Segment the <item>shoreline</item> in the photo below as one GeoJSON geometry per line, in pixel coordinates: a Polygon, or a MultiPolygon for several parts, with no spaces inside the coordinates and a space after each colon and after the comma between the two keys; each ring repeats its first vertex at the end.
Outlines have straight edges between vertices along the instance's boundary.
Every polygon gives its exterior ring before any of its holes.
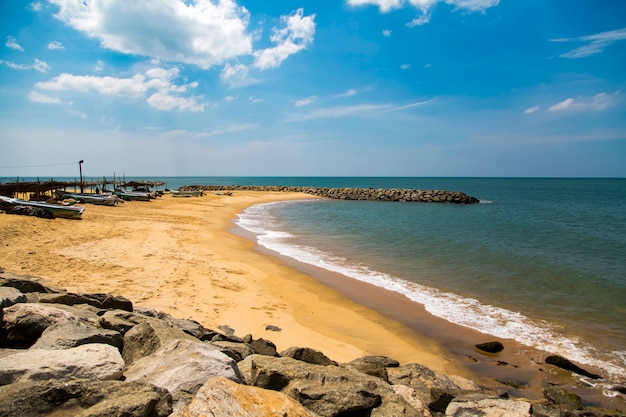
{"type": "MultiPolygon", "coordinates": [[[[239,337],[247,334],[273,341],[279,351],[294,345],[310,347],[321,351],[335,361],[345,362],[367,355],[385,355],[405,363],[416,362],[439,372],[464,376],[485,386],[494,375],[484,375],[487,368],[503,375],[502,379],[515,382],[522,374],[524,381],[534,381],[518,396],[540,396],[541,364],[532,364],[527,358],[519,364],[518,353],[523,347],[505,342],[505,353],[490,357],[473,351],[473,344],[488,341],[494,338],[434,318],[422,308],[399,294],[387,294],[380,298],[382,289],[365,284],[339,279],[326,271],[315,270],[263,250],[250,238],[232,230],[235,217],[247,207],[266,202],[316,198],[300,193],[238,191],[232,196],[209,194],[199,198],[177,199],[167,196],[149,203],[131,202],[119,207],[88,206],[82,221],[50,220],[19,216],[0,216],[0,240],[4,246],[0,266],[8,272],[40,276],[57,286],[73,291],[105,292],[119,294],[136,301],[137,305],[164,311],[178,318],[194,318],[207,327],[230,326],[239,337]],[[281,331],[266,330],[269,325],[280,327],[281,331]],[[497,365],[504,360],[512,366],[497,365]]],[[[550,370],[555,382],[572,378],[569,373],[550,370]]],[[[511,391],[511,387],[501,385],[500,390],[511,391]]]]}

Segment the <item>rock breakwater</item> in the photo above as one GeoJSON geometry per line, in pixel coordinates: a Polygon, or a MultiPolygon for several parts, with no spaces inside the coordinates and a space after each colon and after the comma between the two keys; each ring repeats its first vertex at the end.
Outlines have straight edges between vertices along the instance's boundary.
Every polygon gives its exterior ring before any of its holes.
{"type": "Polygon", "coordinates": [[[426,202],[441,203],[464,204],[472,204],[479,203],[478,199],[458,191],[401,189],[361,188],[332,188],[297,186],[262,186],[240,185],[187,185],[180,188],[180,191],[186,192],[199,191],[210,191],[221,192],[241,190],[258,191],[283,192],[300,192],[332,199],[351,200],[388,201],[409,202],[426,202]]]}
{"type": "Polygon", "coordinates": [[[489,391],[462,377],[438,373],[416,363],[402,365],[396,360],[381,356],[368,356],[341,364],[310,348],[293,347],[279,353],[271,341],[212,330],[191,319],[179,319],[162,312],[134,307],[132,302],[123,297],[104,294],[77,294],[47,287],[36,280],[11,276],[0,279],[0,416],[79,416],[172,417],[229,416],[256,417],[284,416],[303,417],[368,416],[373,417],[404,416],[520,416],[624,416],[617,411],[585,408],[575,396],[556,386],[547,387],[544,400],[513,399],[505,392],[489,391]]]}

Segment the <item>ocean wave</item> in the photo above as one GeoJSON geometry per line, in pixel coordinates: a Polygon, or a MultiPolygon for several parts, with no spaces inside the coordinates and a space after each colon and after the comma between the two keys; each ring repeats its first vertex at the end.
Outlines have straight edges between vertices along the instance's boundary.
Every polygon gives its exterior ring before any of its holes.
{"type": "Polygon", "coordinates": [[[533,319],[518,312],[483,303],[476,299],[462,296],[398,278],[372,269],[364,265],[357,265],[344,258],[311,246],[294,243],[294,235],[280,230],[281,225],[271,214],[271,206],[278,203],[270,203],[250,207],[241,214],[236,223],[241,227],[255,234],[258,244],[279,254],[307,264],[321,268],[404,295],[411,300],[424,306],[427,311],[436,316],[452,323],[476,330],[499,338],[516,340],[521,343],[550,353],[562,355],[580,363],[603,369],[611,376],[621,380],[626,372],[626,358],[623,352],[608,352],[602,355],[592,346],[575,337],[565,336],[557,326],[544,320],[533,319]]]}

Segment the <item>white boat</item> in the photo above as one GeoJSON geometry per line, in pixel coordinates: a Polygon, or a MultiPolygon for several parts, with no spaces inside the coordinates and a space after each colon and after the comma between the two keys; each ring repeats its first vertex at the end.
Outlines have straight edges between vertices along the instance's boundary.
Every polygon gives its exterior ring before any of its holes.
{"type": "Polygon", "coordinates": [[[120,203],[122,203],[125,201],[117,195],[110,193],[97,194],[87,193],[79,193],[57,192],[57,197],[62,200],[69,199],[75,200],[80,203],[87,203],[91,204],[100,205],[114,206],[120,203]]]}
{"type": "Polygon", "coordinates": [[[40,217],[55,218],[81,219],[85,207],[79,206],[67,206],[42,202],[29,201],[2,196],[0,196],[0,207],[7,212],[15,211],[13,212],[19,211],[23,208],[32,208],[32,215],[36,215],[40,217]]]}

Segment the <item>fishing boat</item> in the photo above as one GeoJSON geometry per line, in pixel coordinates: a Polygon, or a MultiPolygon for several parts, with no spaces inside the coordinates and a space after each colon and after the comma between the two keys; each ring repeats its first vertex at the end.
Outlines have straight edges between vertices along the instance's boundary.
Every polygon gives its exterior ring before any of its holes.
{"type": "Polygon", "coordinates": [[[98,205],[114,206],[120,203],[124,203],[124,200],[118,196],[112,193],[93,194],[87,193],[79,193],[57,192],[56,195],[61,200],[71,199],[75,200],[80,203],[86,203],[98,205]]]}
{"type": "Polygon", "coordinates": [[[21,211],[27,211],[22,214],[31,214],[39,217],[54,218],[80,219],[84,211],[84,207],[80,206],[67,206],[56,204],[52,204],[44,202],[29,201],[2,196],[0,196],[0,207],[9,213],[13,212],[17,213],[21,211]]]}
{"type": "Polygon", "coordinates": [[[150,194],[146,192],[132,191],[128,191],[116,190],[115,193],[118,197],[126,201],[149,201],[153,198],[150,194]]]}

